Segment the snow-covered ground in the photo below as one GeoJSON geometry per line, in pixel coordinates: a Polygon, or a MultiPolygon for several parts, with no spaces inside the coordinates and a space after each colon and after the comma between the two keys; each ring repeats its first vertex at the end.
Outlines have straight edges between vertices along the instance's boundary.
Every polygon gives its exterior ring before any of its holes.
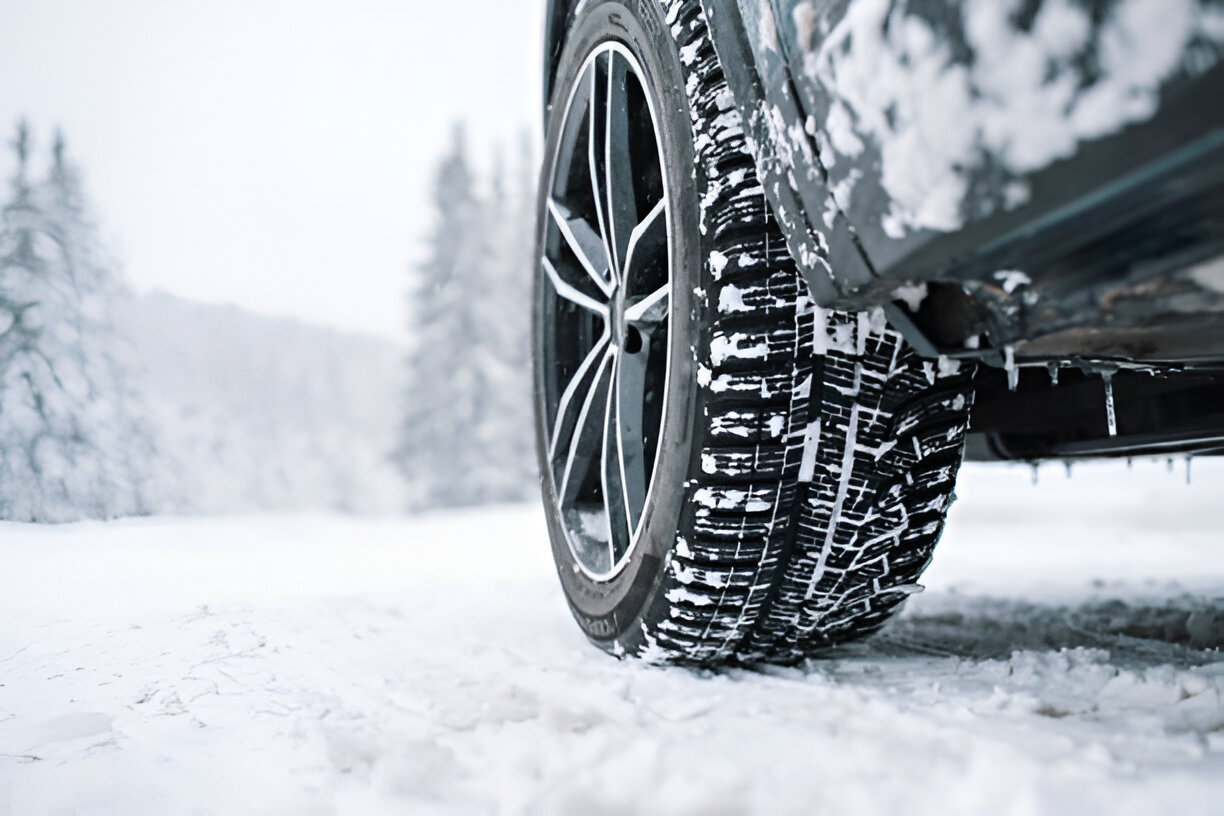
{"type": "Polygon", "coordinates": [[[304,516],[132,521],[59,527],[0,525],[0,814],[10,814],[799,813],[868,814],[1219,814],[1224,798],[1224,463],[1196,462],[1193,485],[1159,465],[1080,467],[1069,481],[1058,467],[1045,467],[1035,488],[1026,469],[966,468],[949,529],[920,594],[885,635],[798,670],[703,673],[618,662],[586,646],[563,606],[536,507],[509,507],[407,520],[304,516]]]}

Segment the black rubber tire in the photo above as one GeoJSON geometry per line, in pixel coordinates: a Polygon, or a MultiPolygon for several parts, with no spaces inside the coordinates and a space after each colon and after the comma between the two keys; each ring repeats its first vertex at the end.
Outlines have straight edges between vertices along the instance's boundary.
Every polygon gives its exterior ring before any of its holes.
{"type": "MultiPolygon", "coordinates": [[[[682,283],[672,290],[673,352],[667,419],[641,539],[628,564],[611,580],[595,581],[576,567],[556,511],[542,419],[537,422],[544,501],[558,573],[574,617],[592,642],[614,654],[693,665],[798,661],[824,648],[872,633],[912,594],[940,534],[961,460],[972,393],[969,368],[919,358],[887,324],[882,313],[836,313],[815,307],[771,215],[697,0],[613,0],[581,9],[570,31],[554,85],[554,112],[559,110],[588,52],[610,38],[624,43],[642,64],[660,104],[660,135],[677,204],[673,272],[682,283]]],[[[550,177],[561,117],[554,116],[546,142],[545,184],[550,177]]]]}

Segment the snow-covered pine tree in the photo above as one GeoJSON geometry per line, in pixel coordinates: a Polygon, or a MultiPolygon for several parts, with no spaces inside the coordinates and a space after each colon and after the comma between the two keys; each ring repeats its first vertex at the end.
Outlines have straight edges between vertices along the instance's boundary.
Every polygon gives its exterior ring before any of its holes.
{"type": "Polygon", "coordinates": [[[485,479],[491,501],[520,501],[537,496],[536,470],[533,443],[530,361],[529,352],[531,259],[534,229],[534,172],[529,142],[524,138],[514,165],[516,171],[508,176],[500,152],[494,156],[492,180],[486,205],[488,231],[492,244],[484,275],[488,296],[473,304],[478,310],[478,324],[487,336],[491,391],[487,403],[495,408],[484,415],[480,436],[494,466],[485,479]]]}
{"type": "Polygon", "coordinates": [[[488,366],[483,358],[473,301],[483,299],[482,275],[488,250],[488,237],[483,227],[484,209],[480,204],[467,155],[463,127],[455,126],[452,147],[436,171],[433,192],[435,222],[428,236],[426,258],[413,271],[408,298],[410,348],[406,360],[406,408],[395,459],[409,484],[410,509],[478,504],[487,501],[482,479],[489,466],[488,452],[481,450],[477,432],[486,411],[488,366]]]}
{"type": "Polygon", "coordinates": [[[102,249],[89,211],[80,170],[68,157],[63,132],[56,130],[50,172],[41,187],[51,233],[62,249],[61,262],[74,281],[78,296],[77,312],[83,359],[92,395],[82,419],[99,465],[105,471],[106,485],[102,496],[105,509],[95,515],[110,516],[148,513],[146,500],[156,452],[141,401],[133,386],[139,373],[132,370],[130,348],[117,327],[114,313],[117,302],[128,295],[116,263],[102,249]]]}
{"type": "Polygon", "coordinates": [[[495,157],[490,185],[480,190],[469,162],[462,128],[457,126],[452,148],[439,165],[434,185],[435,224],[429,235],[427,257],[414,271],[409,293],[409,334],[412,345],[407,358],[406,413],[394,458],[410,484],[411,508],[472,505],[528,499],[536,495],[528,343],[530,314],[529,297],[534,226],[534,160],[530,141],[523,137],[513,179],[508,180],[504,162],[495,157]]]}
{"type": "Polygon", "coordinates": [[[508,217],[513,226],[506,245],[510,264],[506,271],[507,280],[512,287],[517,310],[510,315],[516,340],[507,346],[512,356],[512,368],[520,373],[518,386],[511,392],[512,400],[508,409],[514,426],[512,460],[522,475],[522,497],[534,500],[540,498],[535,447],[533,379],[530,348],[531,340],[532,288],[534,277],[533,260],[535,251],[537,194],[539,167],[538,150],[528,131],[520,132],[516,153],[513,194],[516,205],[508,217]]]}
{"type": "Polygon", "coordinates": [[[102,259],[84,204],[79,174],[66,159],[62,137],[57,139],[50,174],[38,183],[31,182],[29,128],[22,122],[13,145],[17,162],[0,228],[0,517],[11,520],[56,522],[142,513],[141,470],[149,455],[149,443],[130,413],[130,400],[123,385],[116,353],[117,341],[108,314],[118,284],[102,259]]]}

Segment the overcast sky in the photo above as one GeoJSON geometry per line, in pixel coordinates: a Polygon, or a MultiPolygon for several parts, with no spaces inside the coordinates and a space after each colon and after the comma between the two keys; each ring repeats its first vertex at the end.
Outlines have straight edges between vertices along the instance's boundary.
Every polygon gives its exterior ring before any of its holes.
{"type": "MultiPolygon", "coordinates": [[[[434,161],[447,144],[452,120],[467,119],[472,152],[487,155],[499,141],[509,150],[523,127],[539,133],[540,0],[4,0],[0,42],[0,125],[10,134],[13,121],[25,114],[43,144],[56,124],[64,126],[71,153],[86,172],[87,187],[106,240],[137,290],[160,288],[185,296],[397,337],[403,336],[405,272],[429,219],[428,190],[434,161]]],[[[7,176],[12,163],[7,151],[0,164],[7,176]]]]}

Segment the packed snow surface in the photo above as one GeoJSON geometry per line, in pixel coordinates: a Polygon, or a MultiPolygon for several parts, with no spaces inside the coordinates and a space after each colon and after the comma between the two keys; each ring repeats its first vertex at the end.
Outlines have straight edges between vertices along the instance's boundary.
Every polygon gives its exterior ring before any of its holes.
{"type": "Polygon", "coordinates": [[[797,669],[707,673],[618,661],[587,646],[563,606],[538,509],[530,506],[384,520],[329,516],[259,516],[0,528],[0,814],[804,813],[883,814],[1218,814],[1224,797],[1224,563],[1224,464],[1203,461],[1186,487],[1184,465],[1080,466],[1069,481],[1058,466],[1046,466],[1034,488],[1025,469],[968,467],[924,592],[883,635],[797,669]]]}

